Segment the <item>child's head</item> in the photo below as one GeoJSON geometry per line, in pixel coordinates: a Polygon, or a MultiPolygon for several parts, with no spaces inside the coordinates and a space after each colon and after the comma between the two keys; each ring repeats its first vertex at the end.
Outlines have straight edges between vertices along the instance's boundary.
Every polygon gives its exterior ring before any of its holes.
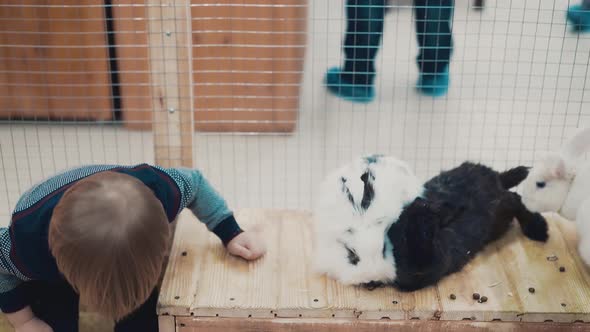
{"type": "Polygon", "coordinates": [[[81,180],[67,190],[55,208],[49,228],[49,246],[60,271],[80,295],[80,301],[90,309],[117,320],[121,319],[145,302],[158,282],[170,241],[169,226],[165,212],[161,203],[150,189],[139,180],[124,174],[112,172],[101,172],[81,180]]]}

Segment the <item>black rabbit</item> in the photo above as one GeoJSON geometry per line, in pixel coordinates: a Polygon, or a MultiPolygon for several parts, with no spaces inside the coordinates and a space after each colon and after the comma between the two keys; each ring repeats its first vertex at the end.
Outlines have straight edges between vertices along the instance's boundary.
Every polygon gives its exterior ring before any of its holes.
{"type": "Polygon", "coordinates": [[[396,271],[394,286],[404,291],[412,291],[432,285],[444,277],[463,268],[473,256],[483,249],[487,244],[497,239],[507,232],[514,218],[517,219],[524,234],[530,239],[545,242],[548,238],[548,228],[545,220],[540,214],[531,212],[525,208],[519,195],[508,190],[517,185],[527,177],[529,169],[521,166],[502,173],[497,172],[487,166],[466,162],[458,167],[441,173],[424,184],[424,191],[422,195],[404,207],[397,221],[393,223],[387,232],[386,237],[392,245],[396,271]]]}

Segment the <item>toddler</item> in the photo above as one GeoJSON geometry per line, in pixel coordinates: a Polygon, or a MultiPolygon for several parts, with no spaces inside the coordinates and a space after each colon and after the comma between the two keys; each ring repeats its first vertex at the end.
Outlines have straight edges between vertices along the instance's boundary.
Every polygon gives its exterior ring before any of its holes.
{"type": "Polygon", "coordinates": [[[136,166],[91,166],[74,169],[55,176],[35,186],[23,195],[17,204],[9,228],[0,228],[0,307],[17,332],[78,331],[78,304],[116,321],[115,331],[158,331],[156,309],[158,293],[156,289],[171,240],[170,224],[185,207],[190,209],[200,221],[219,237],[230,253],[248,260],[257,259],[265,253],[265,247],[256,233],[242,231],[222,197],[213,189],[199,171],[179,168],[166,169],[143,164],[136,166]]]}

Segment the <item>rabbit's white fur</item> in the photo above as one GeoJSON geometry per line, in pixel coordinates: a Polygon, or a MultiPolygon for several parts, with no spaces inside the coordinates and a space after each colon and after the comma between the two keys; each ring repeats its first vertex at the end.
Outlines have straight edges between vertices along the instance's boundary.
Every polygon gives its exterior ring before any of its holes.
{"type": "Polygon", "coordinates": [[[576,219],[576,224],[578,232],[579,243],[578,244],[578,250],[581,257],[584,262],[590,267],[590,196],[580,203],[576,219]]]}
{"type": "Polygon", "coordinates": [[[557,212],[564,217],[571,220],[575,220],[578,232],[580,254],[586,263],[590,265],[590,163],[582,163],[579,158],[586,152],[590,150],[590,127],[578,131],[563,147],[561,151],[548,153],[535,164],[523,184],[523,202],[528,209],[537,212],[557,212]],[[541,189],[538,183],[545,184],[541,189]]]}
{"type": "Polygon", "coordinates": [[[314,210],[314,267],[317,272],[323,273],[345,284],[360,284],[376,281],[388,282],[395,279],[396,272],[390,243],[385,243],[386,233],[392,223],[396,221],[405,205],[421,194],[423,189],[421,183],[406,163],[393,157],[378,156],[378,157],[359,158],[329,174],[320,187],[319,195],[314,210]],[[364,189],[364,183],[360,178],[369,169],[374,177],[373,185],[374,195],[368,208],[364,211],[359,205],[362,200],[364,189]],[[346,247],[353,249],[359,259],[357,265],[351,264],[349,257],[349,252],[346,247]],[[374,158],[373,162],[368,162],[368,158],[374,158]],[[354,203],[348,196],[349,191],[354,203]]]}
{"type": "MultiPolygon", "coordinates": [[[[568,197],[574,184],[574,180],[576,172],[575,162],[568,159],[560,153],[553,152],[546,154],[534,164],[523,184],[523,193],[522,198],[525,205],[529,210],[537,212],[555,212],[562,211],[563,216],[572,220],[575,218],[575,211],[563,211],[563,208],[570,199],[568,197]],[[538,184],[544,184],[544,187],[538,187],[538,184]]],[[[571,206],[570,202],[567,206],[571,206]]]]}

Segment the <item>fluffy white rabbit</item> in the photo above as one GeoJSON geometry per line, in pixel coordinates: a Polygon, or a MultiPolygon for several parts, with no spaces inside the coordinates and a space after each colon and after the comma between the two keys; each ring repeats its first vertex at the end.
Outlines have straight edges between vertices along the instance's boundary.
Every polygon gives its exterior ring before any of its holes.
{"type": "Polygon", "coordinates": [[[579,242],[578,249],[583,260],[590,266],[590,163],[580,160],[584,153],[590,151],[590,128],[585,128],[580,130],[569,139],[560,151],[545,154],[532,168],[523,184],[523,202],[529,210],[537,212],[556,212],[570,220],[575,220],[578,233],[579,242]]]}
{"type": "Polygon", "coordinates": [[[385,235],[393,222],[397,220],[404,206],[422,193],[422,184],[405,162],[389,156],[374,155],[357,159],[331,173],[321,185],[319,193],[314,209],[314,265],[317,272],[323,273],[345,284],[363,284],[373,282],[389,283],[395,279],[396,274],[391,245],[385,235]]]}

